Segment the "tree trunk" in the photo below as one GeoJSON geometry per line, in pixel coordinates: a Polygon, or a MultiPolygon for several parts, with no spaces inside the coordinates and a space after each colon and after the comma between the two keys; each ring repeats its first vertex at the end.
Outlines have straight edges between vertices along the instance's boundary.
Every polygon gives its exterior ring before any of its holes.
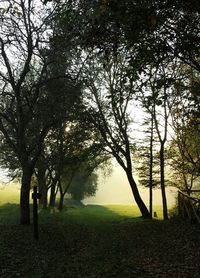
{"type": "Polygon", "coordinates": [[[61,183],[60,178],[58,182],[58,187],[60,191],[60,198],[59,202],[58,209],[61,210],[63,209],[63,205],[64,197],[65,193],[63,192],[61,183]]]}
{"type": "Polygon", "coordinates": [[[162,143],[160,149],[160,171],[161,187],[162,200],[163,206],[163,219],[166,220],[168,219],[167,201],[166,197],[165,186],[165,174],[164,169],[165,171],[164,166],[164,143],[162,143]]]}
{"type": "Polygon", "coordinates": [[[47,207],[47,191],[48,191],[47,189],[45,175],[46,170],[41,168],[39,168],[38,171],[37,180],[38,178],[39,193],[41,194],[41,198],[39,200],[39,205],[40,203],[45,210],[47,207]]]}
{"type": "Polygon", "coordinates": [[[30,223],[30,199],[30,187],[32,172],[30,169],[23,169],[22,179],[21,183],[20,200],[20,224],[29,225],[30,223]]]}
{"type": "Polygon", "coordinates": [[[154,128],[153,116],[151,119],[151,127],[150,144],[150,151],[149,168],[149,211],[152,219],[153,205],[153,191],[152,193],[153,189],[153,126],[154,128]]]}
{"type": "Polygon", "coordinates": [[[114,154],[114,155],[118,162],[124,170],[127,176],[132,192],[135,200],[138,206],[143,218],[147,219],[151,219],[151,216],[148,210],[139,193],[137,185],[133,177],[132,172],[132,165],[130,153],[130,148],[127,136],[126,139],[126,155],[125,155],[127,166],[126,166],[119,156],[119,155],[114,154]]]}
{"type": "Polygon", "coordinates": [[[63,208],[64,194],[60,193],[60,198],[58,208],[60,210],[64,209],[63,208]]]}
{"type": "Polygon", "coordinates": [[[56,189],[56,186],[57,180],[54,180],[52,183],[50,191],[49,208],[50,207],[55,207],[56,191],[55,193],[56,189]]]}
{"type": "Polygon", "coordinates": [[[126,172],[128,180],[132,190],[134,198],[139,208],[143,218],[147,219],[151,219],[151,216],[148,210],[141,197],[140,196],[137,186],[134,179],[132,175],[132,173],[129,173],[131,172],[127,170],[126,172]]]}
{"type": "Polygon", "coordinates": [[[43,209],[47,209],[47,195],[48,191],[46,186],[46,182],[45,185],[42,190],[41,197],[41,201],[42,207],[43,209]]]}
{"type": "Polygon", "coordinates": [[[152,188],[152,184],[150,184],[149,191],[149,212],[151,216],[152,219],[153,209],[153,194],[152,190],[153,192],[152,188]]]}

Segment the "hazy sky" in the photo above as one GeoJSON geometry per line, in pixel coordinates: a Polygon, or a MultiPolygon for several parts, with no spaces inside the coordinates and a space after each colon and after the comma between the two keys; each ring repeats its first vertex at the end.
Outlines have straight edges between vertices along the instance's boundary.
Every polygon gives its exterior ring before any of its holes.
{"type": "MultiPolygon", "coordinates": [[[[133,197],[129,184],[123,169],[114,162],[113,165],[113,172],[109,177],[105,177],[99,173],[98,189],[95,197],[91,197],[84,200],[84,204],[118,204],[131,205],[136,204],[133,197]]],[[[178,190],[171,188],[166,188],[168,204],[170,206],[174,204],[175,200],[176,192],[178,190]]],[[[162,205],[161,194],[160,188],[156,190],[154,190],[153,195],[154,200],[153,201],[154,205],[162,205]]],[[[148,188],[141,187],[139,188],[142,198],[148,207],[149,196],[149,192],[148,188]]],[[[19,191],[20,185],[16,183],[9,186],[4,187],[4,189],[9,190],[19,191]]],[[[3,177],[3,173],[1,173],[1,177],[3,177]]]]}
{"type": "MultiPolygon", "coordinates": [[[[95,197],[91,197],[84,200],[85,205],[86,204],[131,204],[135,203],[130,186],[124,172],[122,168],[115,163],[113,167],[113,171],[110,177],[105,178],[102,176],[99,177],[98,190],[95,197]]],[[[176,189],[167,187],[166,192],[167,196],[169,205],[173,205],[175,201],[176,189]]],[[[154,205],[161,205],[162,203],[161,197],[161,193],[160,189],[156,189],[153,194],[154,202],[153,200],[154,205]]],[[[149,192],[148,188],[141,187],[140,188],[141,195],[145,203],[148,205],[149,196],[149,192]]]]}

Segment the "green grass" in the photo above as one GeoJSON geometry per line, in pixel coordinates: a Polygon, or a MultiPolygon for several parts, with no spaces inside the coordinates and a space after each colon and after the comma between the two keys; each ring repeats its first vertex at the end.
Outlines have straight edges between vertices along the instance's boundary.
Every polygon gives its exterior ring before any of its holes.
{"type": "Polygon", "coordinates": [[[127,221],[140,216],[140,214],[137,207],[117,206],[108,206],[92,205],[88,205],[83,207],[77,208],[65,208],[61,213],[57,209],[45,210],[47,211],[41,210],[39,215],[41,223],[51,223],[52,221],[64,224],[67,223],[83,225],[90,226],[98,226],[120,222],[127,221]]]}
{"type": "MultiPolygon", "coordinates": [[[[39,210],[39,241],[34,241],[32,225],[26,227],[18,225],[19,213],[19,204],[5,204],[0,205],[0,278],[20,277],[51,278],[58,277],[79,278],[118,277],[122,278],[131,277],[141,278],[156,277],[199,277],[200,268],[199,264],[200,248],[200,227],[174,219],[166,222],[155,220],[142,220],[139,211],[136,207],[116,205],[102,206],[94,205],[80,206],[71,204],[61,212],[56,209],[39,210]]],[[[154,211],[161,217],[161,207],[155,207],[154,211]]]]}
{"type": "MultiPolygon", "coordinates": [[[[66,207],[60,212],[57,208],[44,210],[40,206],[38,210],[39,214],[39,222],[44,224],[48,224],[53,222],[66,223],[75,223],[86,225],[99,225],[116,222],[131,221],[135,220],[141,217],[139,209],[135,206],[117,205],[109,205],[105,206],[95,205],[87,205],[82,207],[66,207]]],[[[6,203],[0,206],[0,224],[19,224],[19,205],[17,204],[6,203]]],[[[162,209],[158,205],[157,210],[159,218],[157,219],[162,219],[162,209]]],[[[31,209],[32,211],[32,204],[31,209]]]]}
{"type": "Polygon", "coordinates": [[[3,205],[7,203],[13,203],[18,204],[19,202],[19,191],[17,190],[11,190],[13,189],[9,187],[7,190],[7,187],[4,191],[4,189],[0,189],[0,205],[3,205]]]}
{"type": "MultiPolygon", "coordinates": [[[[68,200],[64,202],[67,206],[67,209],[63,210],[63,212],[59,212],[57,209],[44,211],[39,209],[41,223],[46,223],[50,221],[60,222],[81,223],[87,225],[97,225],[103,223],[118,221],[126,221],[131,218],[140,217],[141,215],[137,206],[123,205],[108,205],[104,206],[96,205],[90,205],[84,206],[80,204],[68,200]]],[[[19,191],[15,189],[14,191],[11,186],[5,189],[7,190],[0,190],[0,224],[19,224],[19,206],[17,205],[19,202],[19,191]]],[[[157,213],[159,219],[162,219],[162,210],[161,206],[155,206],[154,209],[157,213]]],[[[31,203],[32,201],[30,197],[31,203]]]]}

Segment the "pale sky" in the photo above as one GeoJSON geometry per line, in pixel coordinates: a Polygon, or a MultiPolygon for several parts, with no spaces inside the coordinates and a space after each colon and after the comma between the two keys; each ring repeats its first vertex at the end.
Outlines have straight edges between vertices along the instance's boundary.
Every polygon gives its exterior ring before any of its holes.
{"type": "MultiPolygon", "coordinates": [[[[86,204],[125,204],[129,205],[136,204],[133,197],[131,189],[125,174],[122,168],[115,163],[114,163],[112,175],[108,177],[99,176],[98,189],[95,197],[91,197],[84,200],[85,205],[86,204]]],[[[167,187],[166,190],[168,205],[171,206],[175,203],[175,198],[177,190],[173,188],[167,187]]],[[[161,193],[161,189],[156,189],[153,193],[154,202],[153,200],[154,205],[162,205],[161,193]]],[[[139,190],[143,199],[147,206],[148,205],[149,195],[149,189],[141,186],[140,185],[139,190]]]]}
{"type": "MultiPolygon", "coordinates": [[[[84,199],[84,204],[97,204],[101,205],[110,204],[135,205],[136,205],[128,182],[125,174],[122,168],[115,163],[114,162],[113,170],[112,174],[108,177],[103,177],[103,175],[99,176],[98,188],[96,196],[84,199]]],[[[167,198],[169,207],[175,205],[175,198],[177,195],[177,189],[167,187],[166,190],[167,198]]],[[[154,197],[153,204],[156,205],[162,205],[161,192],[159,188],[153,192],[153,199],[154,197]]],[[[141,186],[139,188],[142,198],[148,207],[149,193],[149,189],[141,186]]],[[[19,192],[20,184],[16,183],[14,184],[1,186],[0,190],[1,189],[8,191],[13,190],[19,192]]],[[[0,197],[1,199],[1,194],[0,197]]]]}

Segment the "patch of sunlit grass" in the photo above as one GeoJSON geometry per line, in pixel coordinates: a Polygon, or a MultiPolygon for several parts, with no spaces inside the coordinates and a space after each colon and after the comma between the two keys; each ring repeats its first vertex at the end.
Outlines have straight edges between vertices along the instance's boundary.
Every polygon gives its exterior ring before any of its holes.
{"type": "Polygon", "coordinates": [[[10,189],[0,189],[0,205],[6,204],[9,203],[18,204],[19,202],[19,191],[10,189]]]}
{"type": "MultiPolygon", "coordinates": [[[[130,222],[134,222],[139,220],[141,216],[139,209],[135,206],[125,205],[106,205],[102,206],[98,205],[88,205],[80,207],[69,207],[65,206],[61,213],[57,208],[44,210],[39,209],[40,213],[39,214],[40,223],[48,223],[55,222],[58,224],[64,224],[66,223],[86,225],[94,226],[99,225],[99,226],[107,224],[117,223],[126,221],[130,222]]],[[[154,207],[157,214],[157,218],[155,219],[162,220],[162,208],[163,207],[159,206],[154,207]]]]}
{"type": "MultiPolygon", "coordinates": [[[[114,222],[124,221],[129,220],[133,221],[133,217],[137,219],[141,216],[141,214],[137,206],[131,205],[86,205],[69,202],[66,202],[63,211],[60,212],[57,208],[50,208],[45,211],[39,205],[39,221],[42,223],[50,223],[54,221],[62,223],[76,223],[88,225],[95,225],[114,222]]],[[[0,192],[0,223],[6,223],[8,218],[8,223],[12,223],[17,224],[19,219],[19,190],[13,190],[10,186],[9,188],[1,189],[0,192]]],[[[162,220],[162,206],[153,206],[153,212],[156,212],[156,216],[155,219],[162,220]]],[[[32,201],[30,197],[31,203],[32,201]]]]}
{"type": "Polygon", "coordinates": [[[116,213],[121,216],[132,217],[137,217],[141,216],[141,214],[137,206],[125,205],[108,205],[105,207],[112,211],[116,213]]]}
{"type": "MultiPolygon", "coordinates": [[[[106,205],[108,206],[104,206],[107,208],[121,216],[128,217],[140,217],[141,215],[141,214],[138,207],[133,205],[134,206],[128,205],[106,205]]],[[[160,205],[156,205],[158,206],[153,206],[153,218],[160,220],[163,219],[163,215],[162,206],[160,205]]]]}
{"type": "Polygon", "coordinates": [[[124,216],[122,212],[121,216],[117,211],[110,210],[110,208],[105,206],[93,205],[89,205],[87,206],[76,208],[66,207],[60,212],[56,209],[53,210],[51,209],[44,211],[41,210],[40,217],[41,217],[41,221],[54,221],[62,223],[70,223],[88,225],[96,225],[104,223],[109,223],[114,221],[118,221],[127,216],[124,216]]]}

